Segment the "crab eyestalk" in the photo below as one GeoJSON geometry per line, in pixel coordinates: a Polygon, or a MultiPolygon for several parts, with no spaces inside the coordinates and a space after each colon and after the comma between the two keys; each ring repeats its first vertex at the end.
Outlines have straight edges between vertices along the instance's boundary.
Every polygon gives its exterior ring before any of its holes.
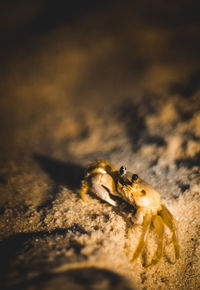
{"type": "Polygon", "coordinates": [[[121,176],[124,176],[126,173],[126,167],[122,166],[121,165],[119,172],[121,176]]]}
{"type": "Polygon", "coordinates": [[[133,174],[132,177],[132,183],[135,183],[138,179],[138,175],[137,174],[133,174]]]}

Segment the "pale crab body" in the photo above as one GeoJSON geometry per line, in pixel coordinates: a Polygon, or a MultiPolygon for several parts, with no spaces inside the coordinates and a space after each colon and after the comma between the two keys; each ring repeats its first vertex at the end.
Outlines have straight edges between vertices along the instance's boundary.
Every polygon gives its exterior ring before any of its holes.
{"type": "Polygon", "coordinates": [[[151,262],[148,266],[156,264],[163,255],[164,242],[164,224],[169,228],[172,233],[172,237],[171,241],[174,246],[176,260],[179,258],[179,247],[177,237],[175,221],[172,215],[166,207],[162,203],[159,193],[150,185],[137,176],[139,175],[130,172],[126,172],[126,169],[123,165],[118,171],[113,164],[106,160],[100,160],[92,163],[88,166],[85,178],[82,182],[81,191],[81,196],[84,201],[85,199],[85,194],[90,190],[103,200],[114,206],[117,206],[117,202],[111,198],[110,194],[121,198],[126,201],[137,209],[135,216],[135,223],[143,225],[143,231],[138,245],[131,260],[134,261],[143,252],[150,226],[152,224],[156,231],[158,236],[158,245],[157,250],[151,262]]]}
{"type": "MultiPolygon", "coordinates": [[[[117,190],[120,194],[121,197],[128,202],[133,205],[134,205],[135,203],[136,207],[141,207],[149,211],[157,213],[161,206],[161,202],[159,193],[150,185],[138,177],[137,182],[134,183],[130,185],[122,185],[118,184],[117,189],[117,190]]],[[[133,174],[129,172],[125,174],[129,177],[128,180],[131,180],[133,174]]]]}

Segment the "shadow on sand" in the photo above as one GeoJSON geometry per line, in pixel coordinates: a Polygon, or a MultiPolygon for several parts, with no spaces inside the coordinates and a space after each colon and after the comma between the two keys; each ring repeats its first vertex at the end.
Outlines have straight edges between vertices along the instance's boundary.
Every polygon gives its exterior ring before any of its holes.
{"type": "Polygon", "coordinates": [[[81,182],[81,181],[84,177],[85,169],[81,166],[77,164],[69,162],[63,162],[47,156],[36,154],[34,154],[34,156],[35,160],[39,163],[40,167],[49,175],[53,182],[57,185],[63,185],[68,187],[71,189],[75,189],[80,188],[81,182]]]}
{"type": "MultiPolygon", "coordinates": [[[[66,270],[60,273],[54,273],[51,269],[61,265],[67,261],[66,256],[62,259],[56,258],[53,262],[49,263],[47,252],[54,249],[50,247],[47,251],[42,248],[43,241],[47,239],[56,242],[56,237],[61,236],[65,238],[70,231],[79,235],[87,233],[83,228],[76,224],[69,228],[58,228],[50,232],[46,231],[23,233],[17,233],[0,242],[0,254],[1,258],[0,265],[0,281],[2,289],[54,289],[105,289],[109,290],[114,289],[125,289],[129,290],[134,289],[125,278],[118,274],[106,269],[94,267],[84,267],[66,270]],[[14,279],[7,278],[14,273],[14,279]],[[32,272],[35,275],[31,275],[32,272]]],[[[69,242],[66,246],[71,249],[79,256],[82,245],[77,243],[69,242]]],[[[48,244],[46,240],[46,245],[48,248],[48,244]]]]}

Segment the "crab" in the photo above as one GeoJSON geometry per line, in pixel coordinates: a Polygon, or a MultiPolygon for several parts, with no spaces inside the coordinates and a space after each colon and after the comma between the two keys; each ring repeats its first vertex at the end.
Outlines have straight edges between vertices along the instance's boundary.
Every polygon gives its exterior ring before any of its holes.
{"type": "Polygon", "coordinates": [[[135,223],[143,226],[141,237],[138,244],[132,256],[131,263],[140,256],[141,256],[144,251],[151,224],[156,231],[158,238],[158,243],[157,248],[150,263],[145,267],[157,264],[162,257],[164,248],[165,232],[165,224],[171,232],[171,239],[169,243],[173,243],[175,256],[175,262],[179,257],[179,246],[177,236],[177,231],[175,219],[167,208],[161,201],[159,193],[150,185],[143,180],[136,174],[126,171],[126,168],[123,166],[118,170],[113,164],[106,160],[100,160],[90,163],[87,169],[85,177],[82,182],[80,192],[82,200],[86,202],[86,193],[90,190],[100,198],[113,206],[118,206],[117,202],[111,198],[110,194],[122,198],[136,209],[136,213],[134,217],[135,223]]]}

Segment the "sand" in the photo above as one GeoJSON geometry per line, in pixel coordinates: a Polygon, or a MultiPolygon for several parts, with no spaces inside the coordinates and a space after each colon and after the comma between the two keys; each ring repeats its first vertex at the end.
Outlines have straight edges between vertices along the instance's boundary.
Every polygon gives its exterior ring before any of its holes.
{"type": "MultiPolygon", "coordinates": [[[[4,19],[1,25],[2,37],[0,79],[1,96],[0,103],[1,132],[0,153],[1,166],[0,171],[0,260],[2,289],[173,289],[198,289],[200,285],[200,169],[200,112],[199,35],[200,29],[195,2],[190,4],[175,2],[164,7],[156,0],[151,8],[139,2],[119,1],[107,5],[99,4],[90,9],[81,7],[79,14],[72,6],[73,13],[57,19],[45,1],[32,1],[25,5],[23,1],[18,1],[17,10],[7,5],[2,6],[11,16],[12,21],[4,19]],[[99,159],[107,159],[119,168],[123,165],[146,180],[158,190],[164,203],[176,219],[180,248],[180,258],[175,264],[173,246],[166,247],[162,258],[156,266],[147,269],[143,267],[144,259],[150,259],[157,244],[155,229],[151,229],[144,255],[133,263],[129,263],[141,233],[141,227],[133,224],[135,209],[118,199],[119,206],[113,207],[92,194],[87,195],[88,202],[81,201],[79,190],[88,163],[99,159]],[[49,8],[51,13],[45,26],[42,20],[49,8]]],[[[166,229],[167,241],[171,233],[166,229]]]]}

